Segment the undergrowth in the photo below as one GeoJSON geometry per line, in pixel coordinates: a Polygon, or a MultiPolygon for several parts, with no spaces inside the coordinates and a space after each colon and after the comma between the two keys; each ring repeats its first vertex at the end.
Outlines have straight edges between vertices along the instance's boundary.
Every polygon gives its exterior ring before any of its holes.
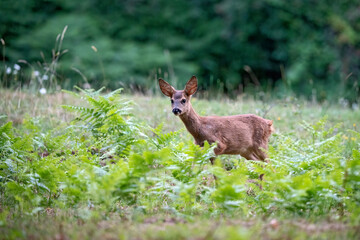
{"type": "Polygon", "coordinates": [[[36,118],[27,118],[16,129],[10,121],[0,126],[0,225],[6,226],[8,218],[25,215],[31,216],[46,213],[49,209],[62,210],[72,210],[77,217],[85,220],[101,214],[106,217],[114,213],[122,216],[130,212],[153,214],[165,212],[181,216],[194,216],[198,215],[217,216],[221,215],[250,217],[259,216],[295,216],[314,218],[350,219],[352,223],[359,224],[360,206],[360,133],[350,129],[346,133],[352,140],[344,138],[344,133],[338,131],[338,126],[330,126],[325,117],[316,123],[302,123],[301,127],[306,131],[306,136],[300,138],[290,134],[274,134],[272,144],[269,149],[270,163],[247,161],[239,157],[227,156],[229,167],[224,168],[221,159],[217,160],[215,166],[210,164],[209,158],[213,156],[214,145],[207,144],[202,148],[187,140],[185,141],[179,137],[180,132],[164,132],[162,124],[155,128],[151,128],[131,114],[131,102],[122,99],[120,90],[103,95],[99,91],[83,90],[79,93],[67,92],[88,102],[86,107],[66,105],[62,107],[73,112],[76,117],[70,124],[65,122],[50,130],[42,130],[42,121],[36,118]],[[263,179],[258,178],[264,173],[263,179]]]}

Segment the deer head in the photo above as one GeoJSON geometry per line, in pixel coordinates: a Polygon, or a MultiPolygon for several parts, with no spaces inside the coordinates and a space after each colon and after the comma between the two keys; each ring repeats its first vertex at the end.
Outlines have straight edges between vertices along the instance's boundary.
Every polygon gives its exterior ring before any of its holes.
{"type": "Polygon", "coordinates": [[[190,100],[192,95],[196,92],[197,88],[197,78],[193,75],[190,80],[187,83],[184,90],[178,90],[174,89],[171,85],[162,79],[159,79],[159,85],[161,90],[163,94],[167,96],[171,99],[172,111],[176,116],[178,116],[189,112],[192,107],[191,108],[190,100]]]}

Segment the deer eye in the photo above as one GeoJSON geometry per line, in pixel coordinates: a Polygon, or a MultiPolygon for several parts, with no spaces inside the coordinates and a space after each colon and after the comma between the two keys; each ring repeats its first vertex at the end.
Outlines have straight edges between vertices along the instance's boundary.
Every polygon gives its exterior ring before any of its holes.
{"type": "Polygon", "coordinates": [[[174,102],[174,100],[172,98],[171,101],[172,105],[174,102]]]}
{"type": "Polygon", "coordinates": [[[186,99],[182,99],[181,102],[183,104],[187,103],[186,102],[186,99]]]}

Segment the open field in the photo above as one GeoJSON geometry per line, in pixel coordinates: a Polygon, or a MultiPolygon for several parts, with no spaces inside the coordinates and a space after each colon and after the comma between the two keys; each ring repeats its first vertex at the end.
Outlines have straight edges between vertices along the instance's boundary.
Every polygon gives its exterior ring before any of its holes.
{"type": "MultiPolygon", "coordinates": [[[[312,124],[327,115],[328,122],[333,124],[342,123],[341,129],[349,129],[353,128],[355,124],[360,122],[360,115],[358,109],[354,111],[346,106],[338,104],[336,105],[311,103],[307,101],[290,97],[282,100],[266,100],[263,102],[240,98],[237,100],[224,99],[220,100],[200,100],[195,97],[192,100],[192,104],[197,112],[201,115],[232,115],[250,113],[256,114],[274,120],[274,124],[278,132],[286,134],[292,133],[297,134],[301,134],[301,129],[300,125],[304,120],[312,124]]],[[[8,116],[8,120],[12,121],[17,124],[22,122],[25,116],[45,118],[49,124],[57,124],[57,121],[68,121],[72,120],[72,114],[62,108],[61,105],[80,105],[81,101],[64,92],[44,96],[37,94],[29,93],[18,91],[10,91],[0,90],[2,103],[0,107],[0,113],[8,116]]],[[[137,118],[153,127],[155,127],[161,123],[165,123],[163,128],[169,131],[176,131],[184,127],[181,121],[172,115],[169,99],[163,96],[124,95],[123,98],[133,101],[135,104],[132,111],[137,118]]]]}
{"type": "Polygon", "coordinates": [[[344,106],[312,103],[293,98],[278,100],[255,101],[248,97],[231,100],[209,100],[192,99],[193,106],[200,115],[226,115],[253,113],[273,120],[277,132],[271,137],[269,153],[270,164],[262,164],[245,160],[237,156],[221,156],[214,167],[209,164],[208,158],[212,153],[212,147],[197,148],[180,120],[172,114],[169,99],[162,96],[122,95],[100,95],[82,94],[83,100],[66,92],[49,95],[35,95],[25,92],[0,90],[1,99],[0,112],[0,156],[1,160],[0,173],[0,239],[360,239],[360,113],[344,106]],[[260,173],[265,173],[264,181],[257,180],[260,173]],[[135,102],[129,105],[128,100],[135,102]]]}

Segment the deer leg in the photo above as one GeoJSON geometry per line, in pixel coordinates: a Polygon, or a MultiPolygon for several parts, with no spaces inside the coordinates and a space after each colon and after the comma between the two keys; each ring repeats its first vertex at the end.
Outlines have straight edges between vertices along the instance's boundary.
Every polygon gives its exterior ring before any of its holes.
{"type": "MultiPolygon", "coordinates": [[[[216,155],[221,155],[223,153],[225,149],[225,145],[221,143],[217,143],[217,147],[214,150],[215,155],[218,156],[216,155]]],[[[214,164],[216,157],[211,157],[210,160],[212,165],[214,164]]]]}
{"type": "Polygon", "coordinates": [[[245,156],[244,157],[248,160],[259,160],[259,158],[256,153],[250,153],[245,156]]]}
{"type": "MultiPolygon", "coordinates": [[[[256,150],[255,155],[259,158],[257,159],[265,162],[269,162],[268,161],[264,160],[268,157],[266,153],[267,152],[265,152],[261,149],[260,148],[256,150]]],[[[262,147],[265,149],[268,149],[266,148],[262,147]]]]}
{"type": "MultiPolygon", "coordinates": [[[[217,146],[214,150],[215,155],[218,156],[216,155],[220,155],[224,152],[225,148],[225,145],[221,143],[220,144],[218,141],[217,146]]],[[[210,160],[212,165],[214,165],[216,157],[211,157],[210,160]]],[[[214,179],[216,182],[217,178],[214,174],[213,177],[214,175],[214,179]]]]}
{"type": "Polygon", "coordinates": [[[214,150],[215,155],[221,155],[224,151],[226,147],[225,145],[219,142],[218,141],[217,146],[214,150]]]}
{"type": "MultiPolygon", "coordinates": [[[[252,153],[249,155],[251,160],[263,161],[267,162],[269,161],[265,161],[265,159],[267,156],[264,152],[259,149],[259,151],[252,153]]],[[[261,184],[257,184],[255,181],[251,180],[250,181],[250,182],[254,182],[260,189],[260,190],[264,190],[263,189],[261,184]]],[[[263,181],[264,175],[264,173],[261,173],[258,179],[261,181],[263,181]]]]}

